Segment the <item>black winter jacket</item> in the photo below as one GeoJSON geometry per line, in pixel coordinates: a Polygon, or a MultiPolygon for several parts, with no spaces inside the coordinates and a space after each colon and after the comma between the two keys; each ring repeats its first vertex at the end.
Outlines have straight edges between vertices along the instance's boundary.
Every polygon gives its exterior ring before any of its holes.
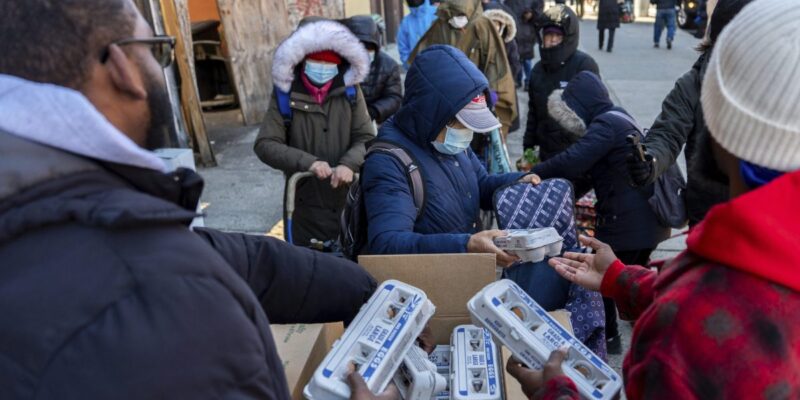
{"type": "Polygon", "coordinates": [[[572,126],[575,134],[581,136],[577,142],[556,156],[535,166],[532,171],[544,179],[559,177],[573,179],[589,175],[598,200],[596,207],[598,216],[597,239],[609,244],[615,251],[626,251],[652,249],[669,235],[669,229],[660,225],[648,202],[653,193],[653,184],[642,188],[633,188],[628,182],[626,158],[630,151],[630,146],[625,139],[628,135],[637,134],[636,127],[623,118],[607,113],[613,110],[627,114],[623,109],[614,106],[605,87],[597,75],[583,71],[571,80],[561,99],[554,101],[549,111],[567,126],[572,126]]]}
{"type": "Polygon", "coordinates": [[[121,399],[194,398],[289,399],[288,387],[269,327],[269,323],[320,322],[352,319],[377,285],[358,265],[263,237],[224,233],[210,229],[188,229],[203,185],[199,175],[184,169],[168,174],[87,159],[0,132],[0,320],[0,399],[121,399]]]}
{"type": "Polygon", "coordinates": [[[400,108],[403,96],[400,65],[388,55],[382,51],[378,51],[376,55],[375,60],[372,64],[369,76],[361,83],[361,87],[364,94],[370,116],[378,123],[382,123],[396,112],[400,108]]]}
{"type": "Polygon", "coordinates": [[[553,90],[563,88],[579,71],[589,71],[599,74],[599,69],[592,57],[578,50],[558,69],[551,71],[544,68],[541,61],[534,66],[529,86],[529,107],[527,123],[523,144],[524,148],[532,148],[538,145],[540,149],[540,158],[544,161],[564,150],[575,142],[574,136],[567,133],[550,117],[547,107],[547,100],[553,90]]]}
{"type": "Polygon", "coordinates": [[[620,6],[616,0],[599,0],[597,27],[598,30],[609,29],[615,29],[620,27],[620,6]]]}
{"type": "Polygon", "coordinates": [[[387,54],[381,51],[381,37],[377,24],[370,16],[358,15],[341,21],[361,42],[372,44],[376,49],[375,58],[370,67],[370,73],[360,85],[366,101],[370,117],[380,124],[394,114],[400,107],[403,97],[400,65],[387,54]]]}
{"type": "Polygon", "coordinates": [[[705,123],[700,100],[702,82],[708,63],[709,53],[700,56],[692,68],[680,78],[662,103],[662,111],[656,119],[644,141],[647,148],[656,160],[656,176],[662,174],[677,158],[684,146],[687,163],[687,180],[686,201],[690,224],[694,225],[703,219],[710,208],[729,199],[729,190],[726,177],[718,168],[711,152],[711,138],[705,123]]]}

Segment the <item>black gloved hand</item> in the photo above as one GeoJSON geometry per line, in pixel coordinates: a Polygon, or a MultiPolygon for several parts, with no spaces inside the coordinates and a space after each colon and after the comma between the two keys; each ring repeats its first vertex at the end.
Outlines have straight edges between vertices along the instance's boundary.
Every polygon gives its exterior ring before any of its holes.
{"type": "Polygon", "coordinates": [[[643,186],[651,183],[655,181],[655,158],[647,152],[645,145],[641,144],[629,137],[628,140],[632,147],[632,152],[628,155],[626,159],[631,185],[635,187],[643,186]],[[642,158],[644,155],[644,161],[642,158]]]}
{"type": "Polygon", "coordinates": [[[645,153],[645,161],[641,160],[638,155],[629,154],[626,160],[632,186],[637,187],[644,186],[655,181],[655,159],[649,153],[645,153]]]}
{"type": "Polygon", "coordinates": [[[368,107],[368,112],[370,119],[375,120],[377,120],[378,114],[377,110],[373,107],[368,107]]]}

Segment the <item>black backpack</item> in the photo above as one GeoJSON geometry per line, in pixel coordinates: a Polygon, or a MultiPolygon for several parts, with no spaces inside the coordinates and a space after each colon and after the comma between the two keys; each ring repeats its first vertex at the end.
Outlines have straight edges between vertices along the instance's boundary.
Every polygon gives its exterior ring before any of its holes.
{"type": "MultiPolygon", "coordinates": [[[[340,217],[340,235],[339,239],[344,256],[353,261],[357,261],[357,257],[366,246],[368,241],[367,232],[367,217],[360,182],[356,181],[351,184],[346,200],[346,204],[340,217]]],[[[378,152],[391,155],[401,162],[406,172],[410,188],[413,196],[418,219],[422,213],[424,205],[424,184],[421,172],[417,163],[406,150],[394,144],[377,140],[369,144],[365,158],[374,153],[378,152]]]]}

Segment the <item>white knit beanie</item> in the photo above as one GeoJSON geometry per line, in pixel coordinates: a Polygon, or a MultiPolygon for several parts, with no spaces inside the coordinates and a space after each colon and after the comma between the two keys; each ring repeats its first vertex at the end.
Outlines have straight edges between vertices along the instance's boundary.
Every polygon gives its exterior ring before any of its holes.
{"type": "Polygon", "coordinates": [[[745,7],[723,30],[715,44],[702,87],[702,105],[706,122],[712,136],[725,149],[739,158],[757,165],[780,171],[792,171],[800,169],[800,0],[756,0],[745,7]]]}

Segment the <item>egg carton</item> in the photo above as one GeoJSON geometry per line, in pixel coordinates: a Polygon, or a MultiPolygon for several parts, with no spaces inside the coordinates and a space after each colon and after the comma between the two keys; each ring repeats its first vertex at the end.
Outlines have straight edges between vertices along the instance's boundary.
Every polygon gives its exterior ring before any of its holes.
{"type": "Polygon", "coordinates": [[[553,257],[559,255],[561,251],[563,243],[563,239],[558,233],[555,228],[549,227],[548,228],[532,229],[515,229],[507,230],[508,236],[498,237],[493,239],[494,244],[499,248],[504,250],[509,253],[518,256],[523,262],[540,262],[547,256],[553,257]]]}
{"type": "Polygon", "coordinates": [[[429,360],[436,365],[438,374],[447,377],[445,389],[435,394],[434,399],[437,400],[450,400],[449,380],[451,363],[450,359],[451,355],[451,346],[447,345],[437,345],[429,356],[429,360]]]}
{"type": "Polygon", "coordinates": [[[511,280],[501,280],[487,286],[469,301],[468,306],[473,322],[486,328],[501,342],[510,349],[514,357],[531,369],[541,369],[553,350],[568,346],[568,355],[562,366],[563,371],[576,385],[583,399],[613,399],[622,388],[622,381],[619,375],[595,354],[556,321],[523,290],[511,280]]]}
{"type": "Polygon", "coordinates": [[[470,325],[460,325],[455,328],[451,337],[451,357],[450,392],[452,400],[502,400],[502,392],[500,363],[501,357],[489,331],[481,327],[470,325]]]}
{"type": "Polygon", "coordinates": [[[393,379],[401,395],[404,400],[431,400],[439,393],[445,391],[447,387],[447,378],[439,373],[436,364],[429,360],[428,355],[419,346],[412,346],[404,358],[393,379]]]}
{"type": "Polygon", "coordinates": [[[363,376],[368,388],[374,393],[381,393],[389,383],[411,347],[435,311],[435,307],[422,290],[395,280],[388,280],[380,285],[368,301],[362,307],[353,321],[323,360],[304,390],[304,397],[315,400],[348,399],[351,393],[345,377],[352,371],[356,371],[363,376]]]}

